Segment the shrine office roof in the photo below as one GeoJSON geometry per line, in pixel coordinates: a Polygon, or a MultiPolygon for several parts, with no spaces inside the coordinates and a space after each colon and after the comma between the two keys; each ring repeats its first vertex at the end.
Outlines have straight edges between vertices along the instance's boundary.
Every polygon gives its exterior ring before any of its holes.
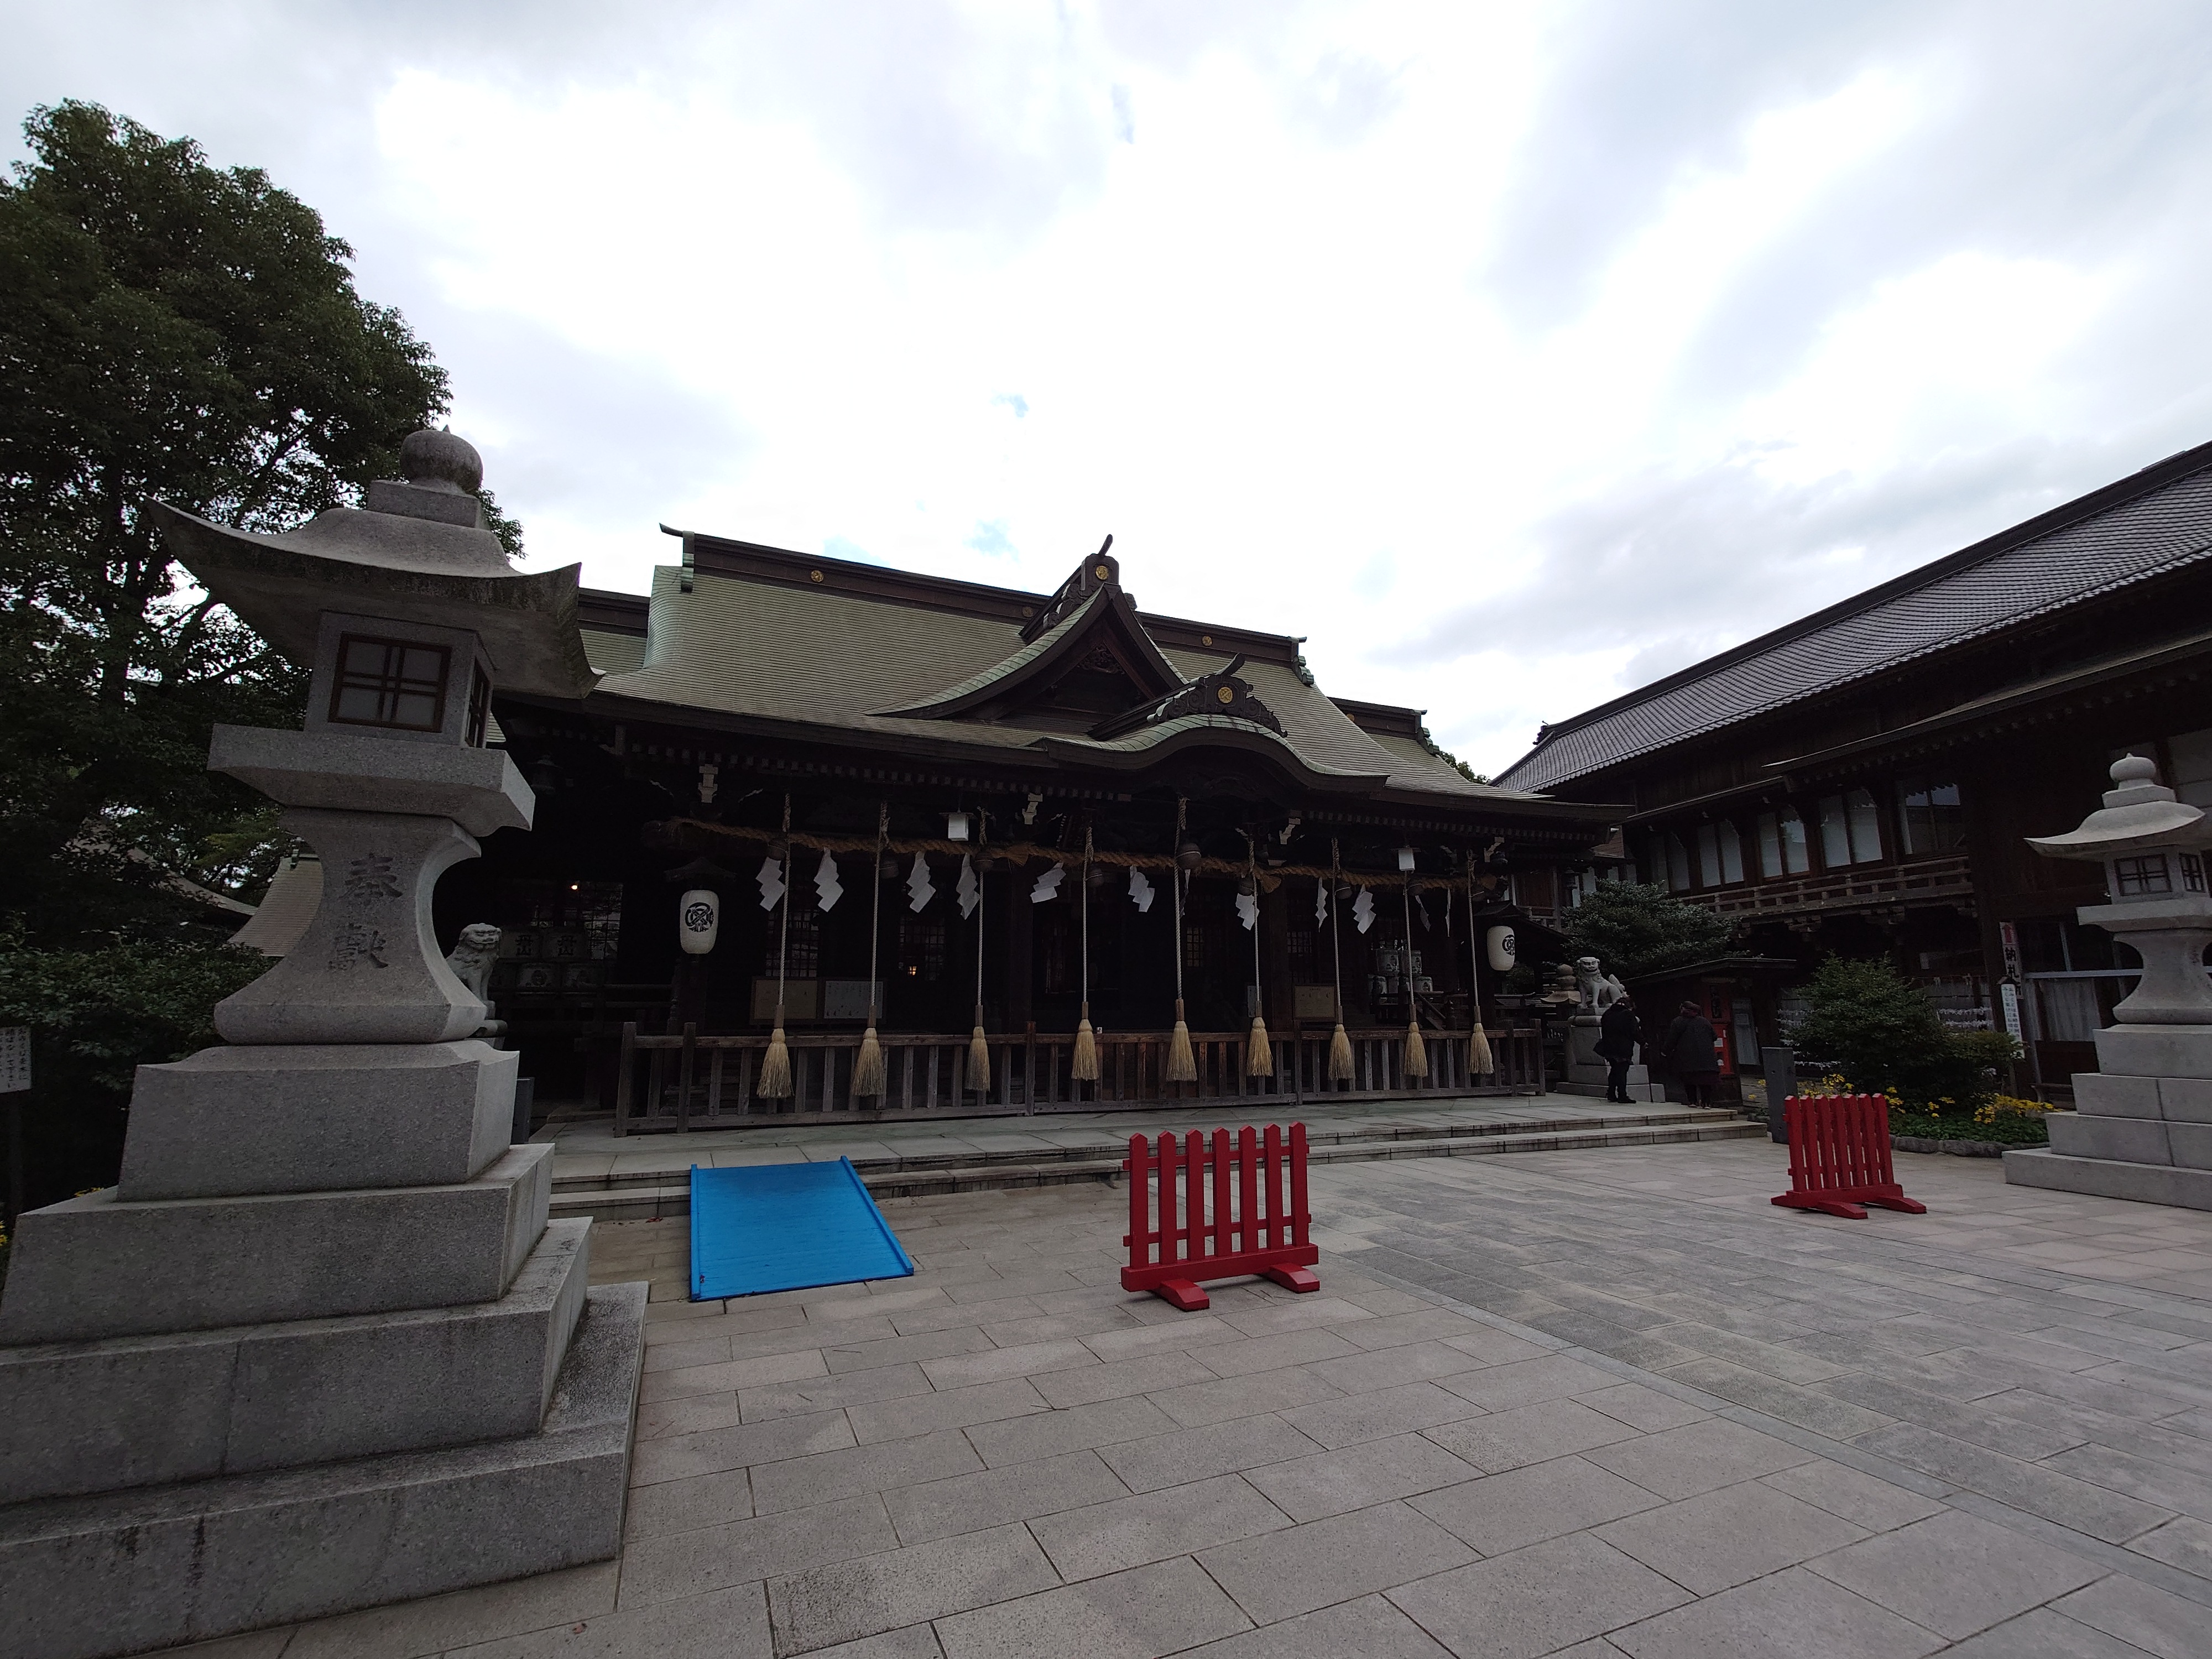
{"type": "Polygon", "coordinates": [[[650,599],[589,590],[581,594],[577,618],[592,667],[604,676],[586,704],[638,719],[703,717],[717,728],[921,749],[1132,773],[1190,743],[1226,744],[1268,757],[1319,791],[1429,800],[1439,807],[1513,807],[1531,817],[1588,818],[1592,809],[1468,781],[1430,744],[1418,710],[1330,699],[1313,684],[1295,639],[1135,611],[1114,580],[1060,605],[1061,598],[951,580],[687,533],[683,564],[656,569],[650,599]],[[1279,733],[1247,719],[1175,705],[1103,736],[1071,720],[1003,710],[981,718],[939,713],[1020,684],[1071,635],[1116,617],[1142,638],[1122,637],[1125,655],[1140,654],[1180,692],[1243,659],[1233,677],[1281,727],[1279,733]]]}
{"type": "Polygon", "coordinates": [[[1500,783],[1527,790],[1545,790],[1948,650],[2212,557],[2212,443],[2186,451],[1927,565],[1543,730],[1534,747],[1499,775],[1500,783]]]}

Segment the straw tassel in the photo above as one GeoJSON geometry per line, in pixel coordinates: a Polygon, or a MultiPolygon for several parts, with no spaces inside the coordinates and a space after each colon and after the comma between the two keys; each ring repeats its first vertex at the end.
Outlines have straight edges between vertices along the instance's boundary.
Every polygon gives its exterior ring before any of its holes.
{"type": "MultiPolygon", "coordinates": [[[[1271,1040],[1262,1016],[1263,997],[1255,1001],[1251,1032],[1248,1039],[1247,1076],[1253,1079],[1274,1077],[1277,1069],[1271,1040]]],[[[1256,997],[1261,987],[1260,933],[1256,908],[1252,928],[1254,950],[1254,986],[1256,997]]],[[[1249,836],[1248,836],[1248,879],[1252,884],[1254,903],[1257,904],[1256,865],[1249,836]]]]}
{"type": "Polygon", "coordinates": [[[1327,1073],[1329,1082],[1351,1082],[1354,1074],[1353,1055],[1343,1020],[1340,954],[1340,894],[1338,876],[1339,845],[1333,838],[1331,847],[1330,906],[1329,913],[1335,993],[1336,1021],[1328,1051],[1327,1073]]]}
{"type": "Polygon", "coordinates": [[[1409,1024],[1403,1062],[1404,1074],[1408,1080],[1425,1078],[1429,1070],[1425,1042],[1419,1025],[1418,1009],[1413,970],[1413,933],[1411,918],[1412,875],[1408,873],[1403,891],[1406,925],[1402,968],[1408,1005],[1409,1024]]]}
{"type": "Polygon", "coordinates": [[[880,928],[880,902],[883,881],[881,866],[887,835],[888,804],[879,804],[878,838],[873,866],[870,972],[869,976],[870,997],[867,1022],[854,1062],[851,1091],[855,1097],[874,1097],[884,1094],[886,1086],[885,1066],[876,1026],[878,948],[880,928]]]}
{"type": "Polygon", "coordinates": [[[1182,998],[1182,910],[1183,872],[1180,867],[1186,803],[1178,797],[1175,851],[1177,863],[1170,876],[1174,889],[1174,941],[1176,998],[1175,1006],[1175,1021],[1163,1078],[1168,1083],[1195,1083],[1197,1075],[1182,998]]]}
{"type": "Polygon", "coordinates": [[[1088,964],[1088,908],[1093,846],[1091,831],[1086,828],[1083,880],[1081,889],[1081,975],[1082,997],[1079,1017],[1070,1066],[1070,1079],[1076,1082],[1097,1082],[1100,1075],[1094,1031],[1090,1018],[1087,995],[1088,964]]]}
{"type": "Polygon", "coordinates": [[[793,1093],[792,1066],[784,1027],[790,893],[792,885],[788,836],[790,815],[789,796],[784,799],[782,825],[784,838],[781,857],[784,885],[781,897],[777,1002],[769,1044],[763,1056],[755,1093],[767,1099],[781,1099],[793,1093]]]}
{"type": "Polygon", "coordinates": [[[1471,854],[1462,854],[1467,866],[1470,957],[1469,983],[1472,1023],[1468,1064],[1470,1076],[1490,1075],[1497,1070],[1484,1025],[1479,978],[1481,954],[1481,936],[1475,922],[1474,906],[1474,868],[1471,854]]]}

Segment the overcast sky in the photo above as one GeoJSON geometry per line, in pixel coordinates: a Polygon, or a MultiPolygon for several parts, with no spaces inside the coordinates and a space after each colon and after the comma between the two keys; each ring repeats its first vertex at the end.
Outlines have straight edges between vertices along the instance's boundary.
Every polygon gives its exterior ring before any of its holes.
{"type": "Polygon", "coordinates": [[[672,526],[995,583],[1048,590],[1110,530],[1127,585],[1146,609],[1298,635],[1328,690],[1426,708],[1437,738],[1486,771],[1518,756],[1536,728],[2212,435],[2212,18],[2201,1],[1615,0],[1615,3],[1384,5],[1151,0],[690,5],[0,1],[0,110],[86,98],[273,174],[355,245],[362,292],[401,308],[454,374],[456,428],[476,442],[538,568],[581,561],[587,584],[642,592],[672,526]]]}

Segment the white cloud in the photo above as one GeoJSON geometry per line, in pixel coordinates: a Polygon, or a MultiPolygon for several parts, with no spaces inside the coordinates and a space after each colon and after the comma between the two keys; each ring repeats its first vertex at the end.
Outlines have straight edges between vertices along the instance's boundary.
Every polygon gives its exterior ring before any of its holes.
{"type": "Polygon", "coordinates": [[[1768,0],[1606,0],[1550,7],[1090,0],[1055,9],[900,0],[704,8],[392,4],[374,15],[240,0],[191,9],[87,0],[20,16],[0,99],[92,98],[273,173],[358,245],[363,291],[401,307],[455,371],[458,424],[485,449],[491,483],[525,522],[534,566],[582,559],[589,582],[642,589],[668,523],[992,581],[1049,588],[1109,531],[1146,606],[1297,634],[1329,690],[1427,708],[1440,738],[1493,770],[1553,720],[2212,433],[2212,360],[2197,289],[2212,205],[2206,34],[2184,0],[2091,13],[2049,0],[1777,8],[1768,0]]]}

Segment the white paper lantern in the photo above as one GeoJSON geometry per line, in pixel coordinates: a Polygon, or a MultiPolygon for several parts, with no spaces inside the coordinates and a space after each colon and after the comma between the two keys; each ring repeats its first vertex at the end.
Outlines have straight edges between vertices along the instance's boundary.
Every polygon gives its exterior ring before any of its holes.
{"type": "Polygon", "coordinates": [[[1511,970],[1516,964],[1516,945],[1514,928],[1507,926],[1494,926],[1488,930],[1486,937],[1486,951],[1489,965],[1492,969],[1502,973],[1511,970]]]}
{"type": "Polygon", "coordinates": [[[713,951],[719,932],[720,896],[711,890],[688,890],[682,894],[679,902],[679,939],[683,950],[688,954],[704,955],[713,951]]]}

